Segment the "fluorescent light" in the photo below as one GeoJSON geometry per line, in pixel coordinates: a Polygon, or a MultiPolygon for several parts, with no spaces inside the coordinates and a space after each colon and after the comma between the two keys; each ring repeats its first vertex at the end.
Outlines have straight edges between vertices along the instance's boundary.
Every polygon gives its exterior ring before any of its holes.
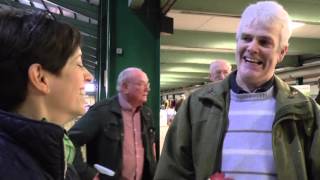
{"type": "Polygon", "coordinates": [[[299,22],[292,22],[290,23],[290,27],[293,31],[294,30],[305,25],[305,23],[299,22]]]}

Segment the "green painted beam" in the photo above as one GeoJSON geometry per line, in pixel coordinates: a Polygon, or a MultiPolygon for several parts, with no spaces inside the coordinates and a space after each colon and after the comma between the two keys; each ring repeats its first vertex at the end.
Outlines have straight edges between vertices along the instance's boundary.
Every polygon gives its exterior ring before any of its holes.
{"type": "Polygon", "coordinates": [[[97,30],[97,25],[93,24],[92,24],[78,20],[68,17],[60,15],[56,15],[55,13],[55,17],[60,21],[65,22],[76,27],[81,31],[85,33],[90,34],[92,36],[97,37],[97,33],[98,29],[97,30]]]}
{"type": "Polygon", "coordinates": [[[172,89],[181,88],[189,87],[193,86],[206,84],[209,81],[203,82],[205,81],[201,81],[195,82],[197,81],[191,82],[186,82],[180,81],[182,82],[169,82],[165,84],[160,84],[161,88],[161,92],[162,91],[166,89],[170,89],[168,88],[172,89]]]}
{"type": "Polygon", "coordinates": [[[91,62],[91,61],[84,58],[83,59],[83,63],[86,67],[87,68],[91,70],[95,71],[96,67],[96,65],[91,62]]]}
{"type": "MultiPolygon", "coordinates": [[[[196,66],[198,64],[205,64],[208,66],[213,60],[218,59],[224,59],[228,61],[233,65],[235,65],[236,64],[234,52],[226,53],[216,52],[212,52],[190,51],[168,50],[161,50],[160,57],[160,59],[161,65],[170,64],[173,66],[173,64],[180,66],[179,63],[183,64],[188,63],[190,63],[196,66]]],[[[286,55],[283,61],[279,66],[279,67],[290,66],[297,66],[298,59],[296,55],[286,55]]]]}
{"type": "Polygon", "coordinates": [[[220,1],[218,0],[202,0],[198,1],[192,0],[177,0],[172,9],[177,10],[191,11],[202,12],[210,12],[219,14],[232,15],[239,16],[243,8],[252,1],[248,0],[242,0],[241,2],[229,0],[220,1]],[[228,4],[227,1],[231,1],[228,4]]]}
{"type": "Polygon", "coordinates": [[[187,77],[185,78],[169,78],[165,80],[167,81],[160,81],[163,82],[167,83],[174,82],[178,83],[181,82],[186,82],[190,83],[197,82],[201,82],[208,81],[208,78],[196,78],[192,77],[188,78],[187,77]]]}
{"type": "MultiPolygon", "coordinates": [[[[161,45],[174,46],[184,47],[191,48],[207,48],[221,50],[234,50],[236,46],[235,34],[231,33],[209,32],[190,31],[184,30],[176,30],[173,35],[169,36],[161,36],[161,45]]],[[[290,40],[289,53],[300,54],[318,54],[320,51],[320,39],[302,38],[296,38],[292,37],[290,40]]]]}
{"type": "MultiPolygon", "coordinates": [[[[216,14],[223,15],[240,17],[243,10],[250,4],[257,2],[257,0],[240,0],[242,1],[226,0],[221,1],[219,0],[202,0],[198,1],[192,0],[180,0],[175,3],[172,9],[177,10],[198,12],[216,14]]],[[[282,4],[292,18],[293,20],[309,22],[310,23],[319,23],[320,11],[319,12],[320,5],[320,1],[310,0],[278,0],[279,3],[282,4]]]]}
{"type": "Polygon", "coordinates": [[[84,51],[83,50],[82,54],[85,55],[85,56],[91,58],[89,59],[94,59],[96,61],[97,58],[96,55],[90,54],[84,51]]]}
{"type": "Polygon", "coordinates": [[[82,36],[82,44],[86,46],[96,48],[97,46],[97,40],[98,39],[87,36],[82,36]]]}
{"type": "MultiPolygon", "coordinates": [[[[54,14],[55,18],[59,21],[61,21],[72,25],[76,27],[81,31],[91,35],[93,36],[97,36],[97,25],[93,24],[91,24],[68,17],[56,14],[54,14]]],[[[34,8],[30,6],[18,3],[19,2],[8,1],[4,0],[0,0],[0,3],[3,4],[11,6],[17,8],[27,10],[42,10],[40,9],[34,8]]]]}
{"type": "Polygon", "coordinates": [[[82,58],[84,58],[90,61],[92,64],[97,65],[97,59],[85,53],[83,53],[82,56],[82,58]]]}
{"type": "MultiPolygon", "coordinates": [[[[167,87],[168,83],[169,84],[175,83],[175,87],[183,87],[191,85],[195,83],[199,84],[201,82],[207,82],[209,81],[208,77],[209,73],[209,65],[207,64],[189,63],[184,64],[180,63],[164,63],[166,64],[161,63],[160,65],[161,73],[160,78],[161,90],[162,90],[167,87]]],[[[278,68],[283,67],[293,66],[297,66],[298,58],[297,56],[285,56],[285,57],[284,61],[280,64],[279,63],[278,68]]]]}
{"type": "Polygon", "coordinates": [[[63,7],[67,9],[69,9],[80,14],[82,14],[89,17],[97,20],[98,18],[98,8],[96,5],[87,3],[88,2],[83,2],[79,0],[47,0],[49,1],[63,7]]]}
{"type": "Polygon", "coordinates": [[[161,36],[161,45],[165,45],[178,46],[190,48],[205,48],[220,49],[231,50],[235,49],[235,35],[231,33],[227,33],[207,32],[192,31],[182,30],[175,30],[173,35],[167,36],[161,36]]]}
{"type": "Polygon", "coordinates": [[[178,64],[172,63],[168,64],[160,64],[160,70],[161,72],[165,71],[172,72],[184,72],[186,73],[190,72],[194,72],[205,73],[209,71],[209,66],[206,64],[202,64],[186,63],[182,64],[180,63],[178,64]]]}
{"type": "Polygon", "coordinates": [[[194,82],[190,83],[180,82],[178,85],[177,82],[170,82],[172,83],[160,84],[161,88],[161,91],[172,89],[179,89],[185,87],[189,87],[193,86],[202,85],[205,83],[203,82],[194,82]]]}
{"type": "Polygon", "coordinates": [[[207,72],[203,73],[199,73],[191,72],[187,73],[183,72],[176,72],[162,71],[160,75],[160,78],[202,78],[208,74],[207,72]]]}
{"type": "Polygon", "coordinates": [[[84,53],[88,55],[96,56],[97,54],[96,49],[95,49],[91,47],[86,46],[82,44],[81,48],[83,53],[84,53]]]}
{"type": "Polygon", "coordinates": [[[165,86],[172,85],[176,87],[182,87],[198,84],[203,84],[206,82],[202,80],[200,81],[192,81],[194,82],[186,81],[174,81],[162,83],[160,83],[162,89],[165,86]]]}
{"type": "Polygon", "coordinates": [[[198,64],[196,63],[206,64],[210,64],[213,60],[218,59],[224,59],[231,63],[231,64],[235,64],[235,58],[234,53],[229,53],[211,52],[207,52],[191,51],[187,51],[169,50],[161,50],[160,57],[160,62],[163,63],[193,63],[198,64]]]}

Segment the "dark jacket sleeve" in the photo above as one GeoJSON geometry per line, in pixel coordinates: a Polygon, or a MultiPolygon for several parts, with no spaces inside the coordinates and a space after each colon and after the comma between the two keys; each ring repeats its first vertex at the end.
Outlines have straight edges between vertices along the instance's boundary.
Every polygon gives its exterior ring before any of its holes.
{"type": "Polygon", "coordinates": [[[315,101],[318,102],[316,103],[320,105],[320,90],[318,94],[315,99],[315,101]]]}
{"type": "Polygon", "coordinates": [[[78,174],[78,173],[73,165],[68,165],[65,177],[65,180],[80,180],[80,178],[78,174]]]}
{"type": "Polygon", "coordinates": [[[75,169],[77,173],[80,177],[79,179],[84,180],[92,180],[94,176],[98,173],[94,168],[90,166],[85,162],[84,162],[81,151],[80,147],[76,147],[76,153],[75,158],[73,163],[74,169],[75,169]]]}
{"type": "Polygon", "coordinates": [[[68,131],[68,135],[71,140],[75,146],[76,150],[76,154],[74,162],[74,166],[77,171],[79,174],[82,180],[92,180],[95,175],[96,175],[97,171],[86,163],[84,162],[81,151],[81,146],[82,146],[90,142],[97,135],[100,130],[101,125],[101,116],[99,113],[99,109],[93,107],[81,118],[77,121],[73,127],[68,131]]]}
{"type": "Polygon", "coordinates": [[[101,123],[102,119],[100,111],[98,108],[93,107],[82,117],[78,120],[72,128],[68,131],[68,135],[71,140],[75,146],[79,147],[84,145],[91,141],[99,132],[101,127],[101,123]]]}
{"type": "Polygon", "coordinates": [[[320,113],[319,106],[315,103],[313,103],[314,112],[315,120],[315,125],[313,134],[314,134],[311,147],[310,156],[310,160],[311,164],[309,165],[311,168],[311,178],[309,179],[320,179],[320,130],[320,113]]]}

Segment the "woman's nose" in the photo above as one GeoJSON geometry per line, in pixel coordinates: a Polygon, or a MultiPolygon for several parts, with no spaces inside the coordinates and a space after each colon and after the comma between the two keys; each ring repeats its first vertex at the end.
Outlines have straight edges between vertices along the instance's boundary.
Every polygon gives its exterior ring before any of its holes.
{"type": "Polygon", "coordinates": [[[85,75],[85,81],[89,82],[93,80],[93,75],[88,71],[89,70],[85,68],[84,77],[85,75]]]}

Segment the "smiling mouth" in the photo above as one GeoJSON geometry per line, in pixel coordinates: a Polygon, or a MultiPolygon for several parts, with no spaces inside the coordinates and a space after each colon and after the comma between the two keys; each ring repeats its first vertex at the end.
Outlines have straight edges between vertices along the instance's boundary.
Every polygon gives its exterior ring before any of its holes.
{"type": "Polygon", "coordinates": [[[246,61],[244,62],[251,63],[259,65],[262,65],[263,63],[257,59],[251,58],[244,56],[244,58],[242,58],[246,61]]]}

